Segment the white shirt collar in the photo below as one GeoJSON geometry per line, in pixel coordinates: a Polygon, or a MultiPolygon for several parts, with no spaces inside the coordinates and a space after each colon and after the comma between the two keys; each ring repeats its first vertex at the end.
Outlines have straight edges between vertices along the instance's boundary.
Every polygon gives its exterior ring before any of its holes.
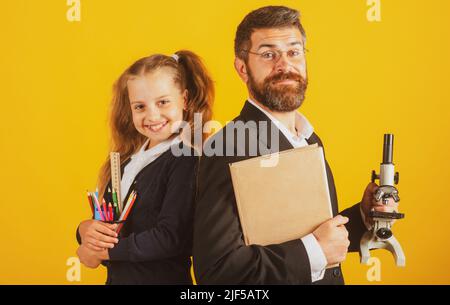
{"type": "Polygon", "coordinates": [[[169,150],[171,146],[179,144],[183,140],[178,136],[174,137],[176,138],[166,140],[147,150],[145,150],[148,145],[149,141],[148,139],[138,152],[131,157],[131,161],[125,166],[121,181],[121,198],[122,202],[123,202],[131,186],[137,175],[142,169],[155,160],[162,154],[168,150],[169,150]]]}
{"type": "Polygon", "coordinates": [[[131,156],[131,159],[140,158],[146,158],[152,156],[159,155],[164,152],[168,150],[171,146],[177,144],[181,142],[181,140],[179,136],[177,136],[172,139],[168,139],[162,142],[147,150],[145,150],[148,145],[150,140],[148,139],[143,145],[137,153],[131,156]]]}
{"type": "Polygon", "coordinates": [[[296,112],[295,117],[295,123],[297,134],[293,134],[289,129],[270,113],[264,109],[250,98],[247,100],[254,106],[264,113],[275,125],[283,134],[294,147],[305,146],[304,144],[308,145],[305,140],[309,138],[314,133],[314,128],[303,114],[296,112]]]}

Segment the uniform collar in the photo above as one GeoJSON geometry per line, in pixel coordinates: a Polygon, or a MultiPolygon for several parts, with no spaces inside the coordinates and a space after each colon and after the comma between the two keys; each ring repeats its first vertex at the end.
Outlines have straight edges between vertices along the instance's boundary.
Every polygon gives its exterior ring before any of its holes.
{"type": "Polygon", "coordinates": [[[283,134],[287,139],[296,138],[300,138],[309,139],[314,131],[313,127],[306,117],[302,114],[296,111],[295,114],[295,126],[298,134],[294,134],[286,128],[287,127],[283,124],[269,112],[267,111],[250,98],[247,98],[248,102],[254,106],[266,115],[276,126],[283,134]]]}

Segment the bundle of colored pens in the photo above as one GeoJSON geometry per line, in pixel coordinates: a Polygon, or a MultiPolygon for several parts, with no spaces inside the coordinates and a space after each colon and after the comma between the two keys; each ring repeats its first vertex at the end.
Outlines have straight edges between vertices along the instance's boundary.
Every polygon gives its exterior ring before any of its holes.
{"type": "Polygon", "coordinates": [[[107,204],[104,198],[102,199],[102,203],[99,202],[98,192],[87,192],[87,193],[90,206],[95,220],[99,220],[107,222],[113,222],[118,217],[115,215],[119,215],[119,211],[117,205],[117,197],[114,198],[113,194],[114,210],[112,204],[110,203],[107,204]]]}
{"type": "MultiPolygon", "coordinates": [[[[99,201],[98,192],[87,192],[89,204],[95,220],[113,223],[120,223],[117,229],[117,233],[119,233],[124,221],[127,219],[130,212],[135,202],[137,195],[137,193],[133,190],[129,196],[126,205],[122,211],[120,211],[118,202],[117,193],[115,192],[112,193],[113,205],[109,201],[108,205],[103,197],[101,205],[99,201]]],[[[110,192],[110,189],[107,190],[110,192]]]]}

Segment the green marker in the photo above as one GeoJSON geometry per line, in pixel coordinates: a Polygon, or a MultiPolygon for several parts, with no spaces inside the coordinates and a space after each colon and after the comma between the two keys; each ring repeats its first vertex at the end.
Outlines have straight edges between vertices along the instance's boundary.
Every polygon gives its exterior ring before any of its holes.
{"type": "Polygon", "coordinates": [[[116,193],[115,189],[113,189],[113,195],[112,193],[113,200],[113,204],[116,211],[116,214],[119,215],[118,203],[117,192],[116,193]]]}

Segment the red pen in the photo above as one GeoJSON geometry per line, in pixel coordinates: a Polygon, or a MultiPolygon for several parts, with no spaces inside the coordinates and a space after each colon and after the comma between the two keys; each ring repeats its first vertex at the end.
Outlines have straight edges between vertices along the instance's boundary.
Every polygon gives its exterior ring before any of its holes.
{"type": "Polygon", "coordinates": [[[111,203],[109,203],[109,213],[110,221],[114,221],[114,218],[113,211],[111,203]]]}
{"type": "Polygon", "coordinates": [[[105,203],[104,197],[102,202],[103,204],[103,208],[104,214],[106,217],[106,221],[110,221],[108,213],[106,206],[106,201],[105,203]]]}

